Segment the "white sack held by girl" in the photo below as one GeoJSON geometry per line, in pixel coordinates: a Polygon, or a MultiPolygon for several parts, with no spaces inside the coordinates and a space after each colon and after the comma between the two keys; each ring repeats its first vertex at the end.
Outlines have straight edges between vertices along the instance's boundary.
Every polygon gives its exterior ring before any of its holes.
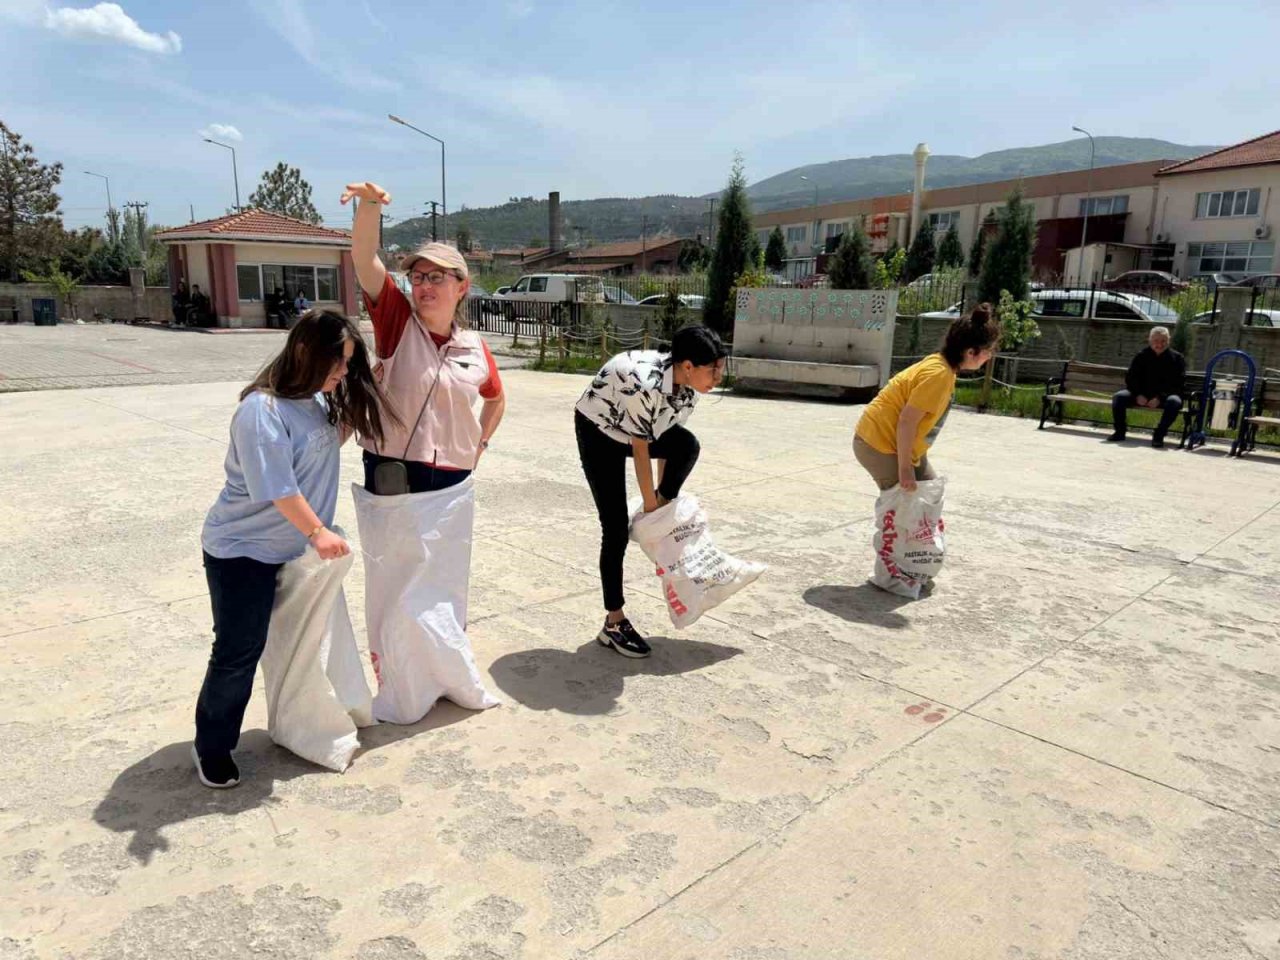
{"type": "Polygon", "coordinates": [[[945,548],[942,513],[945,478],[918,481],[915,491],[907,491],[896,485],[881,493],[876,502],[876,528],[873,538],[875,561],[871,580],[877,586],[891,593],[918,600],[922,589],[942,568],[945,548]]]}
{"type": "Polygon", "coordinates": [[[381,721],[407,725],[419,721],[442,696],[467,709],[486,709],[499,704],[483,686],[465,630],[474,514],[474,485],[471,479],[439,491],[387,496],[370,495],[361,485],[352,484],[366,573],[366,616],[370,652],[379,687],[373,703],[374,716],[381,721]]]}
{"type": "Polygon", "coordinates": [[[262,659],[268,710],[268,732],[274,742],[305,759],[342,773],[358,747],[357,727],[373,725],[372,698],[363,670],[341,585],[354,560],[351,554],[332,560],[323,559],[312,549],[281,567],[267,640],[262,659]]]}
{"type": "Polygon", "coordinates": [[[649,513],[643,513],[633,502],[631,536],[657,568],[673,626],[684,628],[752,582],[765,571],[766,565],[737,559],[722,551],[716,544],[710,532],[706,513],[692,494],[681,494],[673,501],[649,513]]]}

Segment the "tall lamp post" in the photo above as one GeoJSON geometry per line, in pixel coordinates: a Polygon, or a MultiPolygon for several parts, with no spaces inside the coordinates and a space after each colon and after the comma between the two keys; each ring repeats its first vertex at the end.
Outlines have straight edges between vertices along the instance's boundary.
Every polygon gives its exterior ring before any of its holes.
{"type": "Polygon", "coordinates": [[[204,138],[204,142],[210,143],[227,149],[231,152],[233,163],[233,176],[235,188],[235,204],[237,213],[242,211],[238,185],[238,167],[235,148],[229,145],[209,138],[204,138]]]}
{"type": "Polygon", "coordinates": [[[814,192],[813,207],[814,224],[813,229],[813,248],[815,253],[819,250],[820,244],[820,238],[818,237],[819,223],[817,211],[818,201],[818,185],[806,175],[800,175],[799,179],[812,184],[814,192]]]}
{"type": "Polygon", "coordinates": [[[114,241],[119,238],[115,234],[115,228],[114,211],[110,192],[109,177],[89,171],[84,171],[85,174],[103,179],[105,181],[108,204],[108,215],[107,217],[109,230],[112,234],[112,240],[114,241]]]}
{"type": "Polygon", "coordinates": [[[389,119],[395,123],[406,127],[440,144],[441,152],[441,189],[442,197],[441,204],[443,221],[442,240],[447,240],[447,204],[446,181],[446,154],[445,141],[419,128],[392,114],[388,114],[389,119]]]}
{"type": "Polygon", "coordinates": [[[1094,167],[1095,151],[1095,141],[1093,135],[1078,126],[1073,126],[1072,130],[1086,135],[1090,141],[1090,161],[1088,175],[1084,217],[1081,242],[1081,257],[1083,257],[1083,249],[1087,242],[1087,233],[1091,204],[1092,176],[1094,167]]]}

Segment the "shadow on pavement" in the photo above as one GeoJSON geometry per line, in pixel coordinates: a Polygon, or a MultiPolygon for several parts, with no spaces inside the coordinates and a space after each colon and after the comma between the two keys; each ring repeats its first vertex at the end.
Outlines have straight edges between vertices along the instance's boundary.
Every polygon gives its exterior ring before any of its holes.
{"type": "MultiPolygon", "coordinates": [[[[892,629],[902,629],[909,625],[909,620],[896,610],[915,601],[891,594],[868,582],[856,585],[820,585],[807,589],[803,595],[805,602],[847,621],[892,629]]],[[[929,587],[925,591],[921,596],[927,595],[929,587]]]]}
{"type": "Polygon", "coordinates": [[[624,688],[627,677],[642,675],[671,676],[699,670],[742,653],[738,648],[663,636],[648,637],[653,649],[651,657],[640,660],[629,659],[590,640],[572,653],[563,649],[539,648],[505,655],[493,663],[489,671],[496,683],[509,697],[534,710],[551,710],[580,715],[604,715],[615,708],[624,688]]]}

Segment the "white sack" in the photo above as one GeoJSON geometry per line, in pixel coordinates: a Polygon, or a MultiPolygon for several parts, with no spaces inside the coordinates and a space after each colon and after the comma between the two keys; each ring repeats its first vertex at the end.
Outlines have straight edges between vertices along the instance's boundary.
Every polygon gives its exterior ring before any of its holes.
{"type": "Polygon", "coordinates": [[[374,496],[357,484],[352,484],[366,575],[365,607],[370,652],[379,687],[373,703],[374,715],[380,721],[409,725],[421,719],[442,696],[467,709],[486,709],[499,703],[484,689],[465,630],[474,515],[474,485],[470,477],[461,483],[440,491],[390,496],[374,496]]]}
{"type": "Polygon", "coordinates": [[[876,527],[873,539],[875,561],[871,582],[889,592],[917,600],[925,584],[941,570],[945,549],[942,513],[945,482],[944,477],[918,482],[916,492],[904,491],[899,484],[882,492],[876,502],[876,527]]]}
{"type": "Polygon", "coordinates": [[[707,516],[693,495],[681,494],[677,499],[648,514],[632,505],[631,537],[656,566],[672,622],[678,628],[684,628],[752,582],[766,569],[766,565],[739,560],[722,551],[715,543],[708,526],[707,516]]]}
{"type": "Polygon", "coordinates": [[[359,745],[356,728],[373,724],[371,693],[365,679],[341,584],[354,559],[351,555],[326,562],[310,547],[303,556],[281,567],[265,650],[261,659],[267,698],[269,734],[273,741],[305,759],[340,772],[345,770],[359,745]]]}

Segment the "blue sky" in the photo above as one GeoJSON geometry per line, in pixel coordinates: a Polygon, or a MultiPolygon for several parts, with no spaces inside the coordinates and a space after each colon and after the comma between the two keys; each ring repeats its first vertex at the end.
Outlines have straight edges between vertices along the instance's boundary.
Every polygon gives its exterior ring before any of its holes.
{"type": "Polygon", "coordinates": [[[200,139],[213,125],[235,139],[244,201],[264,170],[283,160],[302,169],[327,220],[349,221],[336,199],[347,179],[374,179],[393,192],[393,215],[408,216],[439,195],[439,146],[385,119],[393,112],[448,141],[449,209],[560,190],[564,199],[707,192],[723,186],[735,150],[742,151],[752,181],[804,163],[911,150],[922,139],[937,153],[965,154],[1070,139],[1073,123],[1105,135],[1151,136],[1183,143],[1231,143],[1280,127],[1280,77],[1273,62],[1280,3],[1243,0],[1213,7],[1202,2],[940,3],[736,2],[488,0],[446,4],[379,0],[273,0],[202,2],[131,0],[108,4],[0,0],[0,117],[33,144],[43,160],[64,162],[63,207],[68,225],[102,224],[103,184],[82,170],[108,174],[114,201],[148,200],[153,222],[173,223],[219,215],[233,203],[230,155],[200,139]]]}

